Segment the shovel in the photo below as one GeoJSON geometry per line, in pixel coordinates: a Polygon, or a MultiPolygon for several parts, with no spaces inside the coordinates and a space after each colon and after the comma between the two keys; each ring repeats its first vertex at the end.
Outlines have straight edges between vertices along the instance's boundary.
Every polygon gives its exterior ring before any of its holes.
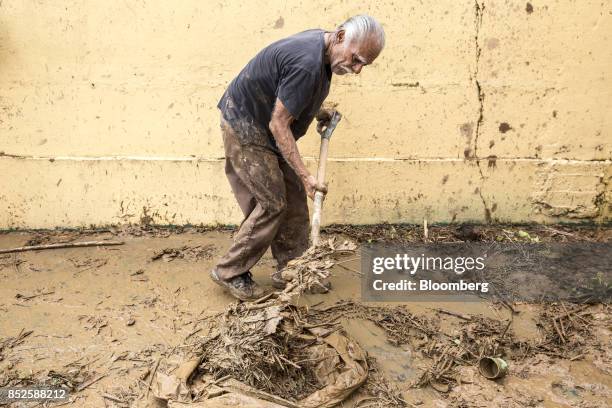
{"type": "MultiPolygon", "coordinates": [[[[339,112],[334,111],[329,123],[326,128],[321,134],[321,140],[319,160],[319,164],[317,174],[317,182],[322,185],[325,181],[326,164],[328,153],[328,147],[331,136],[342,116],[339,112]]],[[[322,207],[324,198],[324,192],[316,191],[314,199],[313,214],[311,224],[311,241],[313,248],[318,245],[320,238],[320,231],[322,207]]]]}

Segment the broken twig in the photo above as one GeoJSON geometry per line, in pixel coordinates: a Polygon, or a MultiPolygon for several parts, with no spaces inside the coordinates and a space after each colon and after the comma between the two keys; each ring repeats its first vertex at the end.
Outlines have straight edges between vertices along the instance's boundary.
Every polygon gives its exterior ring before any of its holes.
{"type": "Polygon", "coordinates": [[[85,242],[61,243],[40,245],[19,247],[10,249],[0,249],[0,254],[39,250],[68,248],[81,247],[104,246],[124,245],[124,242],[120,241],[87,241],[85,242]]]}
{"type": "Polygon", "coordinates": [[[448,315],[456,317],[463,320],[470,321],[472,320],[471,316],[464,315],[459,313],[452,312],[447,310],[441,309],[437,308],[439,309],[435,309],[437,312],[448,315]]]}

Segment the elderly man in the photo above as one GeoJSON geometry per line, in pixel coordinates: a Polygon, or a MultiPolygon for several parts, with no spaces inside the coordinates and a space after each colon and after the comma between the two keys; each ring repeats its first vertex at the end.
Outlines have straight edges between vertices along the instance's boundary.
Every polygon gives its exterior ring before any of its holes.
{"type": "Polygon", "coordinates": [[[331,33],[318,29],[305,31],[273,43],[257,54],[230,84],[218,105],[222,115],[221,124],[226,159],[225,170],[234,194],[245,217],[234,237],[234,243],[210,273],[213,280],[241,300],[255,299],[263,295],[263,289],[252,280],[250,270],[270,247],[277,264],[277,272],[272,274],[273,285],[281,289],[285,284],[278,272],[292,259],[299,256],[308,248],[309,219],[306,195],[313,198],[316,191],[326,192],[325,186],[320,185],[305,166],[295,141],[304,134],[316,115],[321,130],[330,118],[330,112],[319,110],[329,91],[332,73],[339,75],[350,73],[359,74],[363,67],[372,63],[382,50],[385,40],[383,28],[374,18],[366,15],[358,15],[349,19],[331,33]]]}

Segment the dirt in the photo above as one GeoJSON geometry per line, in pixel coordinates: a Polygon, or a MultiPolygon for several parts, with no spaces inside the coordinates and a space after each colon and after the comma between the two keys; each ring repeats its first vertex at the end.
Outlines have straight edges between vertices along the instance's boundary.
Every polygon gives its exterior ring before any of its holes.
{"type": "MultiPolygon", "coordinates": [[[[138,399],[144,399],[154,373],[167,372],[183,361],[203,331],[207,317],[224,311],[234,300],[209,280],[207,272],[232,241],[229,230],[130,228],[99,231],[12,232],[0,234],[0,249],[32,244],[121,238],[126,244],[116,247],[79,248],[38,251],[0,256],[0,274],[4,283],[0,289],[0,385],[38,383],[42,381],[71,388],[75,407],[133,406],[138,399]]],[[[319,319],[337,318],[346,332],[367,351],[372,364],[369,381],[343,405],[367,407],[372,394],[385,399],[386,406],[401,405],[425,407],[463,407],[482,406],[605,407],[612,397],[612,356],[610,336],[610,314],[607,305],[554,305],[514,304],[515,315],[505,305],[487,302],[453,303],[361,304],[360,259],[350,256],[332,268],[332,291],[326,294],[304,295],[299,304],[320,311],[319,319]],[[490,346],[506,358],[511,368],[507,377],[492,382],[479,375],[475,362],[443,343],[431,341],[441,333],[475,351],[490,346]],[[467,362],[452,363],[451,375],[436,376],[435,365],[449,356],[464,358],[467,362]],[[569,307],[574,312],[552,322],[569,307]]],[[[612,230],[601,227],[533,226],[476,227],[461,230],[455,227],[430,227],[426,239],[421,227],[384,225],[372,227],[327,227],[327,231],[365,242],[392,242],[486,240],[532,240],[568,242],[577,241],[609,241],[612,230]]],[[[268,252],[253,271],[256,280],[271,290],[270,274],[276,268],[268,252]]]]}

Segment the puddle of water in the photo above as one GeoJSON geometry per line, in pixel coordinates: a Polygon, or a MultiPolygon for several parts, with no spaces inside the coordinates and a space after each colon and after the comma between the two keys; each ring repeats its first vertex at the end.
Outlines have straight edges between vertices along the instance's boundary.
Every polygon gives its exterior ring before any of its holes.
{"type": "Polygon", "coordinates": [[[378,365],[388,379],[401,384],[415,380],[418,376],[418,372],[414,366],[413,354],[409,346],[397,347],[387,342],[385,332],[369,320],[359,319],[341,319],[341,323],[349,335],[353,338],[367,351],[368,355],[375,358],[378,365]]]}

